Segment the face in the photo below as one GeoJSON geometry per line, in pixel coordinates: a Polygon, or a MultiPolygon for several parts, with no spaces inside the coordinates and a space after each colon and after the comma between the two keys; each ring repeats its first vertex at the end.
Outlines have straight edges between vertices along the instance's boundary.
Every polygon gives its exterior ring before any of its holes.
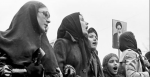
{"type": "Polygon", "coordinates": [[[88,38],[90,43],[90,45],[92,49],[96,49],[98,43],[98,39],[97,35],[93,32],[88,34],[88,38]]]}
{"type": "Polygon", "coordinates": [[[117,58],[115,57],[111,57],[108,62],[108,67],[109,71],[113,74],[117,74],[119,65],[119,62],[117,58]]]}
{"type": "Polygon", "coordinates": [[[81,24],[82,31],[84,35],[88,35],[87,29],[88,27],[88,25],[87,27],[88,23],[84,21],[84,19],[82,15],[79,15],[79,19],[81,24]]]}
{"type": "Polygon", "coordinates": [[[119,24],[117,27],[117,31],[118,33],[122,33],[122,28],[119,24]]]}
{"type": "Polygon", "coordinates": [[[41,8],[39,8],[37,16],[37,18],[39,25],[44,32],[47,32],[48,28],[48,24],[50,23],[49,17],[50,19],[50,15],[47,8],[45,7],[41,8]]]}

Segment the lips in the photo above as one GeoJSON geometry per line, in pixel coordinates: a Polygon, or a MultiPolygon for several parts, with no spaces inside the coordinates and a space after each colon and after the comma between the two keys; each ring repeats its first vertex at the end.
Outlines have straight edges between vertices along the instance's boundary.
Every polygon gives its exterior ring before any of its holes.
{"type": "Polygon", "coordinates": [[[97,45],[97,42],[94,42],[91,44],[96,45],[97,45]]]}
{"type": "Polygon", "coordinates": [[[114,70],[117,70],[119,68],[117,67],[113,67],[114,70]]]}

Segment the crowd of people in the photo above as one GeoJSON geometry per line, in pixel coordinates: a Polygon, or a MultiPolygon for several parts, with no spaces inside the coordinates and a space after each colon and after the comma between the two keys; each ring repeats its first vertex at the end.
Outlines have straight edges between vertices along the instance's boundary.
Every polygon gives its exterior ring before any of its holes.
{"type": "Polygon", "coordinates": [[[48,29],[48,25],[50,22],[50,14],[47,7],[43,3],[36,1],[29,1],[22,6],[13,18],[11,23],[9,27],[6,31],[0,31],[0,77],[57,77],[150,77],[150,70],[149,72],[150,66],[150,52],[146,53],[145,57],[142,56],[142,52],[137,46],[136,38],[133,33],[128,31],[121,34],[119,38],[119,45],[118,49],[122,52],[122,56],[118,57],[115,53],[110,53],[105,56],[102,63],[101,62],[98,56],[98,53],[101,54],[101,52],[97,50],[98,38],[98,34],[96,30],[92,27],[88,29],[88,22],[85,21],[83,15],[78,12],[73,13],[65,16],[60,25],[57,32],[57,39],[55,42],[53,48],[50,44],[46,34],[48,29]]]}

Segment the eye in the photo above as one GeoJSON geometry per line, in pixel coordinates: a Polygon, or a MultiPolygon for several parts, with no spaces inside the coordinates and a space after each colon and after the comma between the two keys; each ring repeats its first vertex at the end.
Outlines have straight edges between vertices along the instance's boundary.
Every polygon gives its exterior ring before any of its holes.
{"type": "Polygon", "coordinates": [[[49,18],[50,17],[50,13],[49,15],[48,11],[43,11],[43,15],[45,15],[45,17],[49,18]]]}
{"type": "Polygon", "coordinates": [[[113,63],[114,61],[115,60],[110,60],[109,63],[113,63]]]}
{"type": "Polygon", "coordinates": [[[89,38],[93,38],[93,35],[90,35],[89,38]]]}
{"type": "Polygon", "coordinates": [[[47,18],[51,17],[50,16],[49,12],[47,11],[41,11],[43,12],[38,11],[41,13],[47,18]]]}

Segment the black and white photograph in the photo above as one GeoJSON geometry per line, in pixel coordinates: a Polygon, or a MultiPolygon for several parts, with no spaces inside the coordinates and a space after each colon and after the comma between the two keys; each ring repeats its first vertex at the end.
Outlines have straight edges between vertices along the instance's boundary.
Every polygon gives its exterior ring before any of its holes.
{"type": "Polygon", "coordinates": [[[0,0],[0,64],[0,77],[150,77],[150,38],[149,11],[149,0],[0,0]]]}

